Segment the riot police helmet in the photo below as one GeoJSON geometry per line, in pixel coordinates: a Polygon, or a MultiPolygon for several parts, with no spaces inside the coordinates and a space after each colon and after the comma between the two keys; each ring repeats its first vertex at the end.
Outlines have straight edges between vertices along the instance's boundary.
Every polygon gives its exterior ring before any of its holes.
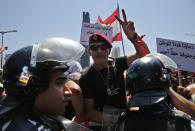
{"type": "Polygon", "coordinates": [[[132,95],[131,106],[140,106],[151,105],[159,102],[163,100],[167,97],[166,89],[170,86],[171,69],[176,69],[177,67],[176,63],[170,58],[169,57],[159,53],[152,53],[145,56],[134,61],[130,67],[128,68],[127,75],[127,87],[130,91],[132,95]]]}
{"type": "Polygon", "coordinates": [[[31,99],[39,93],[47,89],[49,84],[50,75],[53,71],[58,70],[67,71],[70,66],[81,57],[84,52],[84,47],[77,42],[69,39],[56,37],[54,37],[45,39],[41,44],[35,44],[32,46],[28,46],[18,50],[13,53],[8,59],[5,63],[3,67],[3,82],[6,93],[6,97],[1,101],[0,106],[0,114],[4,113],[16,107],[25,101],[31,99]]]}

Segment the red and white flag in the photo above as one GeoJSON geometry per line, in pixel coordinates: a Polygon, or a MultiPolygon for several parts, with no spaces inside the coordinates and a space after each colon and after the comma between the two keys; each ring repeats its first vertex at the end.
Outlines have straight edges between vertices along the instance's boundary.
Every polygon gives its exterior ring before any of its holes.
{"type": "Polygon", "coordinates": [[[98,18],[95,24],[103,24],[103,21],[99,15],[98,18]]]}
{"type": "Polygon", "coordinates": [[[3,44],[1,44],[0,53],[1,55],[3,53],[5,49],[4,50],[3,44]]]}
{"type": "Polygon", "coordinates": [[[122,37],[120,29],[120,25],[118,21],[115,17],[114,15],[119,15],[119,11],[117,8],[107,19],[103,21],[99,15],[98,17],[98,21],[96,22],[97,24],[101,23],[102,24],[109,25],[113,28],[112,41],[112,42],[115,41],[121,41],[122,39],[122,37]]]}

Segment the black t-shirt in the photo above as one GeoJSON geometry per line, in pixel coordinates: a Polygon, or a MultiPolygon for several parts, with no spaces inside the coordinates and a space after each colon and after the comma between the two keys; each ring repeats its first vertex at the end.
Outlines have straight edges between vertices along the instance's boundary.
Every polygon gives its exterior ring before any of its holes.
{"type": "Polygon", "coordinates": [[[102,111],[104,106],[107,105],[113,106],[119,108],[125,108],[126,106],[126,95],[125,91],[124,74],[123,76],[124,71],[128,68],[127,62],[127,58],[126,57],[122,57],[120,58],[116,58],[112,63],[109,67],[102,70],[98,71],[92,66],[88,69],[88,71],[83,74],[80,79],[79,82],[80,87],[81,87],[84,98],[92,98],[94,99],[94,103],[95,109],[102,111]]]}

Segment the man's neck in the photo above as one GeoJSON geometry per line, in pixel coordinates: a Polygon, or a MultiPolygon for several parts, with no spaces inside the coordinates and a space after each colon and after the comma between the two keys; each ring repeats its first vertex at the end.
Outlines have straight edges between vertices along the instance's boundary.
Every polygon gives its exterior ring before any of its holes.
{"type": "Polygon", "coordinates": [[[108,63],[100,64],[94,63],[93,66],[96,70],[101,70],[108,67],[108,63]]]}

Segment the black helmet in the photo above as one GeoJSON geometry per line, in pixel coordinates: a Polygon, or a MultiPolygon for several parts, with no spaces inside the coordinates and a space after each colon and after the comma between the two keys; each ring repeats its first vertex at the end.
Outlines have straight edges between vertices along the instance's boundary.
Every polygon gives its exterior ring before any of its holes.
{"type": "Polygon", "coordinates": [[[24,101],[24,100],[28,99],[32,96],[34,96],[38,93],[44,91],[48,86],[50,77],[50,73],[55,70],[60,69],[64,71],[68,70],[68,67],[81,57],[84,52],[84,48],[78,43],[74,41],[68,39],[62,38],[48,38],[41,44],[37,44],[20,49],[13,53],[8,59],[3,67],[3,82],[5,90],[7,95],[1,103],[0,108],[0,115],[4,112],[1,107],[7,107],[6,110],[9,110],[13,108],[24,101]],[[13,101],[12,105],[7,105],[8,101],[13,101]]]}
{"type": "MultiPolygon", "coordinates": [[[[154,53],[156,54],[152,54],[146,55],[146,56],[139,59],[135,60],[132,64],[128,69],[127,74],[127,89],[128,87],[132,95],[138,94],[139,92],[139,95],[147,94],[147,95],[151,94],[155,95],[155,93],[152,91],[156,91],[158,92],[156,95],[158,94],[159,95],[159,90],[164,90],[161,95],[166,95],[166,93],[164,92],[166,88],[170,86],[170,69],[173,68],[177,68],[177,66],[175,62],[174,62],[168,57],[162,54],[154,53]],[[143,93],[143,92],[147,92],[148,93],[143,93]]],[[[154,96],[157,97],[159,97],[158,96],[154,96]]],[[[151,95],[150,97],[151,100],[151,95]]]]}

